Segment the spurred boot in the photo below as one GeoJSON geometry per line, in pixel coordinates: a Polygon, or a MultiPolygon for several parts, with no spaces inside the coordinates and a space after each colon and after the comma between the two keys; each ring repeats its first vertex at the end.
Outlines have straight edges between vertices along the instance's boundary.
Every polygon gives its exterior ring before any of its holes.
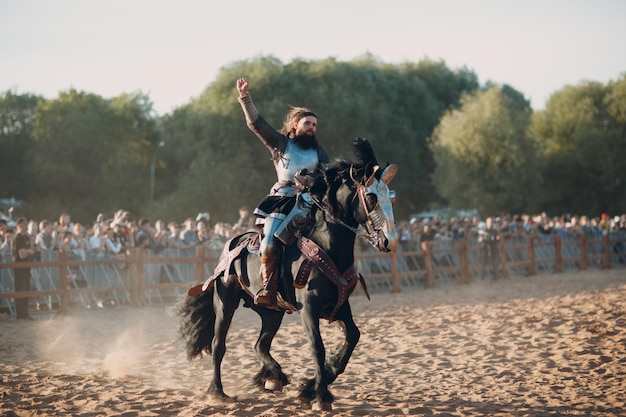
{"type": "Polygon", "coordinates": [[[266,257],[261,257],[261,273],[263,280],[263,288],[255,295],[254,300],[256,305],[264,306],[269,308],[276,307],[276,302],[278,282],[277,283],[276,265],[278,257],[276,256],[268,256],[266,257]]]}

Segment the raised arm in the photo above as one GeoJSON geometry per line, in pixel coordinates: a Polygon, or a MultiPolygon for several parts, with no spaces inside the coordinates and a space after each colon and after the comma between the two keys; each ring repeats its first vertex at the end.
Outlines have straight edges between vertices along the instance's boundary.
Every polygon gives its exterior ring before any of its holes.
{"type": "Polygon", "coordinates": [[[243,77],[237,80],[236,86],[238,93],[238,98],[246,119],[247,124],[250,126],[258,119],[259,113],[254,104],[248,92],[249,82],[246,78],[243,77]]]}
{"type": "Polygon", "coordinates": [[[238,93],[238,100],[244,113],[247,125],[252,132],[261,140],[270,151],[274,158],[278,158],[284,151],[287,143],[287,137],[280,133],[267,122],[259,113],[254,104],[248,91],[249,85],[249,81],[243,77],[236,81],[236,86],[238,93]]]}

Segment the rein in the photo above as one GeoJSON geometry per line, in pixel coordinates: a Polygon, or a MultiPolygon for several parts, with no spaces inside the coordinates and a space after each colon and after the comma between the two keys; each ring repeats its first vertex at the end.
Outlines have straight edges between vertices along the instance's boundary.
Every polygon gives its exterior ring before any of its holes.
{"type": "Polygon", "coordinates": [[[372,231],[368,233],[361,229],[353,227],[334,215],[328,207],[312,194],[310,196],[315,205],[334,221],[351,231],[355,234],[362,237],[374,246],[377,246],[379,242],[379,238],[376,232],[375,222],[372,217],[372,213],[377,214],[369,211],[365,199],[365,193],[366,187],[356,181],[357,187],[357,192],[354,198],[358,195],[367,216],[367,224],[372,231]]]}

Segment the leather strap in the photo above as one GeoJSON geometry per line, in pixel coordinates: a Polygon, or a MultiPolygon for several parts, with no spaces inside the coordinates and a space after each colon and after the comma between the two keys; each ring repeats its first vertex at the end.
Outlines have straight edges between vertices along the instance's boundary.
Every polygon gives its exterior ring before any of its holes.
{"type": "Polygon", "coordinates": [[[203,283],[205,284],[195,286],[188,290],[188,295],[194,297],[211,288],[217,278],[223,274],[227,274],[231,267],[232,262],[236,259],[240,257],[242,251],[250,246],[253,247],[258,245],[259,235],[255,233],[247,237],[241,241],[235,246],[233,248],[233,238],[226,242],[227,251],[215,268],[213,274],[203,283]]]}
{"type": "Polygon", "coordinates": [[[295,284],[296,288],[303,288],[307,281],[313,266],[317,267],[327,278],[337,286],[338,290],[338,300],[332,313],[327,318],[331,323],[339,308],[344,304],[356,283],[360,281],[369,299],[369,295],[362,275],[358,272],[355,264],[353,264],[345,271],[341,273],[334,262],[326,252],[318,245],[313,241],[305,237],[301,237],[297,242],[298,247],[302,253],[307,259],[303,262],[296,277],[295,284]]]}

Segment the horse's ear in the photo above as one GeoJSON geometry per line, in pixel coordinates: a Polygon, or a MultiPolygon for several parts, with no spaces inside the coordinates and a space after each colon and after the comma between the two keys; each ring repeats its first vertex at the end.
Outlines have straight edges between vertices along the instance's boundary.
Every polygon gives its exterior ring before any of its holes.
{"type": "Polygon", "coordinates": [[[381,175],[382,181],[387,184],[394,178],[397,172],[398,168],[399,167],[395,164],[391,164],[384,169],[381,175]]]}
{"type": "Polygon", "coordinates": [[[379,165],[375,165],[373,168],[372,174],[370,176],[365,182],[365,186],[368,187],[372,185],[374,181],[375,177],[375,175],[380,168],[379,165]]]}

